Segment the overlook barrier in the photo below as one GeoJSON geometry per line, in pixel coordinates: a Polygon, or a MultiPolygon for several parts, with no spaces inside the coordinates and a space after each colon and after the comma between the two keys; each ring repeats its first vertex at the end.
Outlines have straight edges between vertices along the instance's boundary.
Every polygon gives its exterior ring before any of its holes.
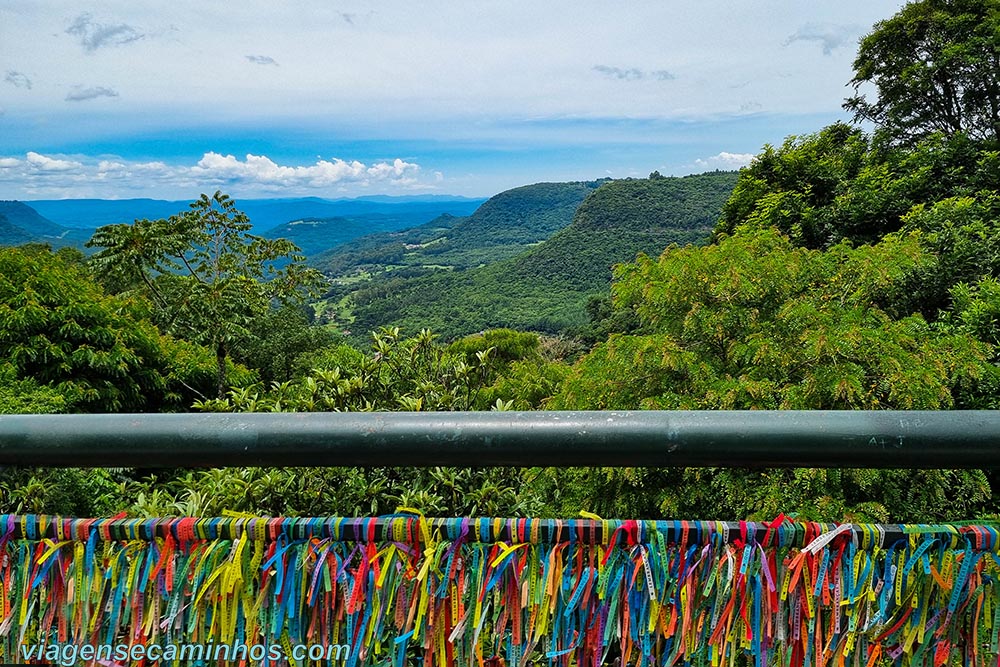
{"type": "MultiPolygon", "coordinates": [[[[486,665],[637,665],[830,665],[978,665],[996,661],[1000,642],[1000,532],[992,525],[914,525],[822,524],[778,518],[768,522],[497,518],[429,518],[403,511],[392,516],[363,518],[68,518],[39,515],[0,515],[0,661],[22,662],[26,646],[57,659],[66,646],[174,646],[197,643],[216,651],[208,661],[175,657],[160,664],[207,664],[486,665]],[[295,645],[343,645],[342,655],[296,662],[295,645]],[[278,647],[260,662],[238,651],[249,644],[278,647]]],[[[992,412],[779,413],[554,413],[523,413],[0,416],[0,464],[9,465],[423,465],[785,465],[899,467],[988,467],[996,464],[1000,419],[992,412]]],[[[141,659],[117,664],[152,664],[141,659]]]]}
{"type": "Polygon", "coordinates": [[[164,467],[265,466],[703,466],[965,468],[1000,467],[1000,411],[537,411],[533,412],[319,413],[0,415],[0,465],[164,467]]]}

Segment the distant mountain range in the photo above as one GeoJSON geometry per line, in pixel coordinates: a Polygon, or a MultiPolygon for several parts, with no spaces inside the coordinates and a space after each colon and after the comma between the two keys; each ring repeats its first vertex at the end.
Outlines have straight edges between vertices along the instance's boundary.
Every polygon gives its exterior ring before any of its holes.
{"type": "MultiPolygon", "coordinates": [[[[308,254],[317,253],[364,234],[416,226],[444,214],[468,215],[485,200],[451,196],[426,195],[398,197],[376,195],[369,197],[349,199],[294,198],[237,200],[237,207],[249,216],[254,233],[269,237],[285,236],[298,244],[308,254]]],[[[56,246],[70,245],[82,247],[96,228],[107,224],[128,223],[136,219],[160,219],[185,211],[191,202],[148,199],[109,200],[91,199],[68,199],[0,202],[0,244],[9,245],[41,241],[56,246]]]]}

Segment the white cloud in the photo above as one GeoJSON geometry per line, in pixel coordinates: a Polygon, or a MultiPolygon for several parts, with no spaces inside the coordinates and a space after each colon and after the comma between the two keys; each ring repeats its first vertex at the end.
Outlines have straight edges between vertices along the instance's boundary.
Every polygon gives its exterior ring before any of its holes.
{"type": "Polygon", "coordinates": [[[638,68],[626,68],[614,67],[606,65],[594,65],[592,70],[608,78],[624,81],[637,81],[649,78],[660,81],[668,81],[676,79],[676,75],[669,71],[664,69],[656,70],[648,72],[638,68]]]}
{"type": "Polygon", "coordinates": [[[97,169],[98,173],[113,172],[117,172],[127,168],[125,164],[121,162],[105,160],[99,161],[97,169]]]}
{"type": "Polygon", "coordinates": [[[12,70],[7,70],[4,81],[16,87],[21,88],[31,89],[33,86],[31,79],[26,75],[24,73],[12,70]]]}
{"type": "Polygon", "coordinates": [[[249,154],[242,161],[232,155],[223,155],[209,151],[190,171],[195,177],[207,179],[213,182],[226,181],[248,182],[267,185],[281,185],[320,188],[347,182],[367,184],[372,181],[394,181],[416,174],[420,166],[397,158],[391,163],[381,162],[368,165],[356,160],[349,162],[341,159],[321,160],[310,166],[282,166],[267,157],[249,154]]]}
{"type": "Polygon", "coordinates": [[[695,165],[700,168],[708,170],[711,169],[732,170],[747,166],[751,163],[755,155],[748,153],[733,153],[724,151],[707,158],[700,158],[695,160],[695,165]]]}
{"type": "Polygon", "coordinates": [[[78,16],[65,31],[65,33],[79,38],[81,44],[87,52],[93,52],[105,46],[118,46],[141,40],[144,35],[134,27],[123,23],[103,23],[95,22],[90,14],[85,13],[78,16]]]}
{"type": "Polygon", "coordinates": [[[632,81],[644,79],[644,72],[637,68],[622,68],[603,65],[594,65],[592,70],[610,78],[626,81],[632,81]]]}
{"type": "Polygon", "coordinates": [[[77,87],[65,96],[65,101],[75,102],[91,100],[103,97],[115,98],[119,95],[117,91],[102,86],[87,88],[77,87]]]}
{"type": "Polygon", "coordinates": [[[831,56],[834,50],[847,45],[853,46],[854,40],[862,33],[862,29],[856,25],[846,25],[826,23],[806,23],[786,39],[783,44],[787,46],[797,41],[816,42],[820,44],[824,55],[831,56]]]}
{"type": "Polygon", "coordinates": [[[77,170],[83,167],[81,163],[73,161],[52,158],[35,152],[28,152],[26,155],[26,163],[32,170],[47,172],[67,172],[77,170]]]}
{"type": "Polygon", "coordinates": [[[260,65],[269,65],[278,66],[277,61],[273,58],[269,56],[261,55],[246,55],[245,57],[249,62],[260,65]]]}
{"type": "Polygon", "coordinates": [[[418,166],[414,164],[406,162],[397,157],[391,164],[383,162],[373,165],[367,169],[367,173],[374,178],[398,178],[402,177],[411,171],[415,171],[420,170],[418,166]]]}
{"type": "Polygon", "coordinates": [[[121,191],[148,190],[157,187],[194,192],[220,187],[234,194],[323,194],[323,190],[340,192],[345,188],[366,188],[375,184],[387,189],[435,188],[432,183],[425,184],[420,181],[420,165],[400,159],[367,163],[358,160],[320,159],[309,165],[280,165],[267,156],[249,154],[242,160],[234,156],[208,151],[194,165],[171,165],[161,161],[130,161],[115,157],[54,157],[28,151],[24,159],[0,156],[0,182],[17,183],[44,195],[65,194],[69,196],[123,196],[121,191]]]}

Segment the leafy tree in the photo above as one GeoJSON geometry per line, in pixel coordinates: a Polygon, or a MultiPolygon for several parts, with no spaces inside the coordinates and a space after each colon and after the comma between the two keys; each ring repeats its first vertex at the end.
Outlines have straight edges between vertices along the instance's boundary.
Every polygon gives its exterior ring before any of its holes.
{"type": "Polygon", "coordinates": [[[70,406],[65,396],[55,388],[39,384],[33,378],[19,378],[17,371],[11,363],[0,363],[0,414],[44,414],[65,412],[70,406]]]}
{"type": "MultiPolygon", "coordinates": [[[[564,409],[946,409],[963,404],[963,395],[978,383],[993,383],[996,375],[988,347],[971,335],[973,327],[989,329],[994,311],[992,286],[957,297],[968,314],[967,327],[933,327],[919,316],[893,318],[876,304],[895,291],[910,272],[936,261],[921,246],[920,233],[890,235],[874,247],[839,244],[823,252],[797,247],[773,229],[742,228],[708,247],[670,248],[656,261],[644,257],[617,270],[615,301],[635,309],[643,327],[631,335],[613,335],[580,360],[547,407],[564,409]]],[[[990,509],[990,483],[982,471],[725,470],[693,469],[589,469],[541,472],[535,489],[564,512],[576,507],[629,516],[687,515],[766,518],[780,512],[796,512],[805,518],[891,521],[965,518],[990,509]]]]}
{"type": "MultiPolygon", "coordinates": [[[[161,334],[159,344],[165,356],[164,378],[166,385],[166,399],[171,409],[188,410],[196,399],[203,400],[215,394],[217,387],[217,359],[214,351],[207,347],[161,334]]],[[[234,386],[247,386],[259,381],[259,374],[227,357],[226,362],[226,380],[234,386]]]]}
{"type": "Polygon", "coordinates": [[[489,353],[493,359],[502,364],[508,364],[515,361],[538,355],[539,337],[531,333],[520,332],[510,329],[492,329],[479,334],[465,337],[450,344],[447,348],[448,352],[463,355],[467,363],[475,363],[480,353],[489,353]]]}
{"type": "Polygon", "coordinates": [[[951,290],[955,301],[954,318],[961,326],[974,333],[979,339],[988,341],[1000,351],[1000,281],[992,277],[986,277],[973,286],[963,282],[951,290]]]}
{"type": "MultiPolygon", "coordinates": [[[[215,390],[215,358],[206,348],[164,335],[148,320],[146,304],[127,297],[106,295],[87,270],[79,251],[64,248],[53,254],[46,246],[34,245],[0,250],[0,411],[20,412],[31,405],[31,412],[81,412],[148,411],[187,409],[193,400],[215,390]]],[[[253,381],[249,371],[228,361],[227,371],[242,384],[253,381]]]]}
{"type": "MultiPolygon", "coordinates": [[[[13,369],[17,379],[30,379],[57,392],[66,407],[84,411],[138,411],[163,407],[167,389],[167,361],[157,329],[142,317],[142,309],[128,300],[106,295],[81,266],[63,254],[53,254],[43,246],[23,248],[0,248],[0,357],[13,369]]],[[[53,395],[46,390],[44,402],[55,407],[53,395]]]]}
{"type": "MultiPolygon", "coordinates": [[[[891,306],[892,310],[900,314],[922,312],[926,318],[936,318],[941,313],[951,312],[955,286],[975,284],[982,279],[1000,275],[1000,192],[982,191],[976,195],[943,199],[930,205],[918,204],[902,219],[904,231],[922,231],[922,243],[927,250],[937,256],[937,261],[913,271],[908,277],[891,306]]],[[[995,345],[998,341],[983,328],[970,329],[985,341],[995,345]]]]}
{"type": "Polygon", "coordinates": [[[789,137],[777,150],[768,144],[748,167],[741,171],[734,191],[722,208],[722,213],[714,234],[732,234],[737,226],[745,224],[757,227],[775,227],[791,237],[795,242],[808,247],[822,247],[830,242],[836,242],[835,236],[818,217],[818,212],[832,205],[846,183],[855,179],[863,166],[869,142],[861,131],[837,122],[815,134],[802,137],[789,137]]]}
{"type": "Polygon", "coordinates": [[[297,262],[302,259],[293,243],[283,239],[267,239],[249,234],[251,224],[228,195],[216,192],[211,198],[205,195],[191,205],[190,210],[166,219],[103,226],[96,231],[88,246],[101,248],[92,259],[95,267],[110,285],[127,290],[140,290],[156,307],[156,320],[167,332],[211,348],[216,354],[216,393],[224,397],[227,386],[227,359],[234,344],[248,333],[248,326],[253,319],[267,313],[273,301],[294,302],[302,298],[303,290],[318,285],[320,275],[297,262]]]}
{"type": "Polygon", "coordinates": [[[968,335],[939,333],[918,316],[894,319],[876,306],[911,270],[934,262],[920,247],[918,234],[890,236],[876,246],[853,248],[843,243],[824,252],[797,248],[774,230],[745,230],[705,248],[670,248],[656,261],[644,257],[620,268],[614,291],[617,301],[634,307],[643,324],[642,335],[613,336],[585,357],[554,400],[554,406],[569,408],[633,409],[638,408],[683,409],[941,409],[953,406],[952,388],[983,373],[986,350],[968,335]]]}
{"type": "Polygon", "coordinates": [[[902,229],[904,216],[916,205],[930,205],[943,198],[974,195],[981,190],[997,188],[997,155],[962,136],[931,135],[908,147],[876,146],[862,131],[839,122],[814,134],[789,138],[778,148],[767,146],[743,171],[715,229],[715,234],[732,234],[737,226],[776,227],[799,245],[823,249],[846,239],[854,243],[875,243],[885,235],[902,229]]]}
{"type": "Polygon", "coordinates": [[[977,140],[1000,141],[1000,0],[921,0],[905,5],[894,17],[878,23],[862,41],[854,64],[855,76],[851,83],[858,92],[844,103],[845,108],[855,113],[855,121],[871,121],[891,139],[906,142],[937,132],[949,135],[964,133],[977,140]],[[877,92],[872,100],[859,91],[872,84],[877,92]]]}
{"type": "Polygon", "coordinates": [[[598,342],[607,340],[610,335],[635,332],[639,326],[639,321],[633,309],[617,306],[613,303],[609,289],[608,293],[592,295],[587,301],[585,308],[589,321],[587,325],[571,330],[572,335],[590,346],[598,342]]]}

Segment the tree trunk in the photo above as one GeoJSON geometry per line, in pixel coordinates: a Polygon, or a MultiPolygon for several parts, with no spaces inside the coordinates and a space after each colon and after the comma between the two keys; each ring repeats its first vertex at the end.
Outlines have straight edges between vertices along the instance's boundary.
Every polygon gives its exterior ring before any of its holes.
{"type": "Polygon", "coordinates": [[[217,366],[217,396],[220,400],[225,398],[227,386],[226,377],[226,361],[227,351],[224,342],[218,342],[216,346],[217,366]]]}

